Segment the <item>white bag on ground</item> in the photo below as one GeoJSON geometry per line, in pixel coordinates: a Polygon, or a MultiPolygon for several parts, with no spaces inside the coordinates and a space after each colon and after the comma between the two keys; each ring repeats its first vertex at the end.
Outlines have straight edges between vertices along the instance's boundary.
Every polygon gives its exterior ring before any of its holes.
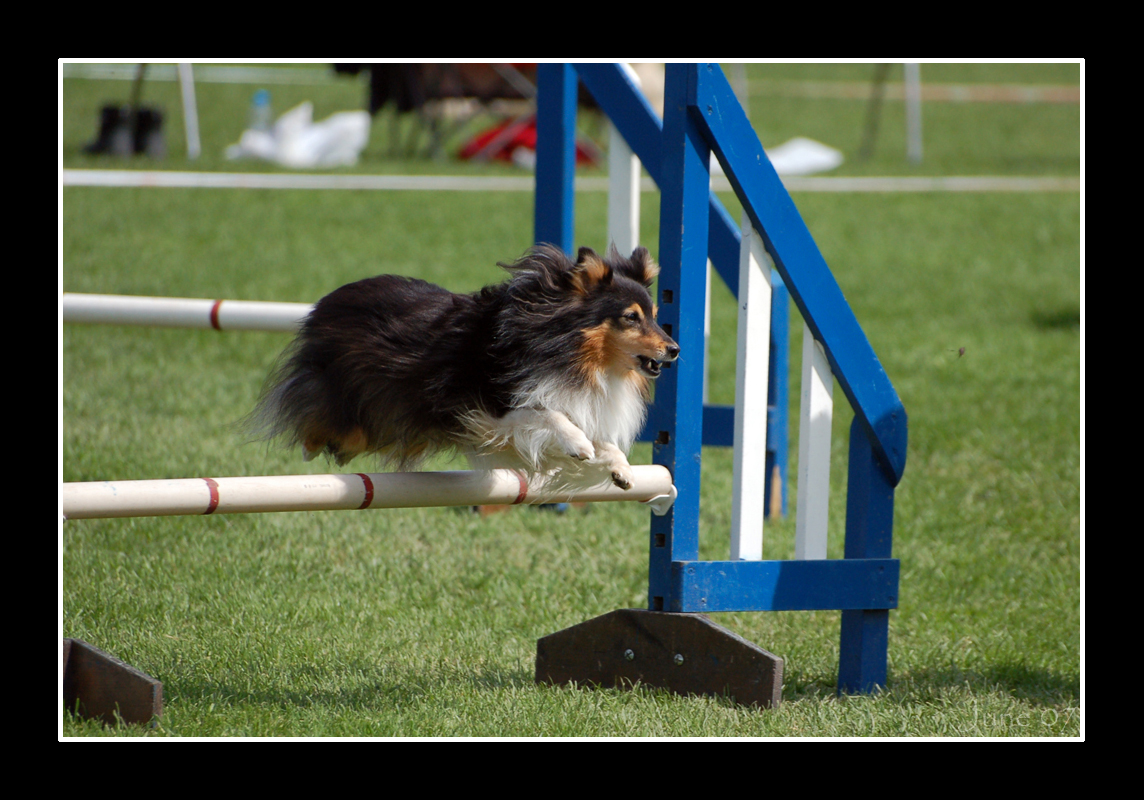
{"type": "MultiPolygon", "coordinates": [[[[795,137],[782,144],[765,150],[767,156],[779,176],[802,176],[833,170],[845,161],[842,152],[820,142],[804,137],[795,137]]],[[[711,163],[712,174],[723,175],[722,167],[712,154],[711,163]]]]}
{"type": "Polygon", "coordinates": [[[796,137],[765,152],[779,175],[808,175],[833,170],[843,163],[844,158],[841,152],[820,142],[804,137],[796,137]]]}
{"type": "Polygon", "coordinates": [[[308,101],[281,115],[270,131],[245,130],[238,143],[227,148],[227,157],[232,159],[248,157],[270,161],[295,169],[331,167],[353,165],[368,142],[371,116],[365,111],[338,112],[317,123],[312,122],[313,104],[308,101]]]}

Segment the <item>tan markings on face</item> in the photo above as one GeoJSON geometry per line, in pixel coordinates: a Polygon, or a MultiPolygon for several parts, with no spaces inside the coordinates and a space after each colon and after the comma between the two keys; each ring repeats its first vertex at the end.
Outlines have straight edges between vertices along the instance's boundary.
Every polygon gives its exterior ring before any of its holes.
{"type": "Polygon", "coordinates": [[[635,326],[615,320],[611,320],[584,331],[579,367],[589,373],[604,369],[616,370],[624,372],[636,369],[639,365],[635,356],[643,356],[657,360],[663,359],[667,343],[653,326],[648,325],[642,309],[637,303],[624,310],[624,314],[634,314],[639,317],[639,324],[635,326]]]}
{"type": "Polygon", "coordinates": [[[614,356],[609,334],[610,324],[604,323],[583,331],[583,338],[577,366],[587,375],[593,375],[608,364],[614,356]]]}
{"type": "Polygon", "coordinates": [[[626,329],[614,331],[614,337],[618,346],[631,355],[642,355],[657,360],[663,359],[666,352],[666,340],[658,333],[654,329],[643,327],[639,329],[626,329]]]}

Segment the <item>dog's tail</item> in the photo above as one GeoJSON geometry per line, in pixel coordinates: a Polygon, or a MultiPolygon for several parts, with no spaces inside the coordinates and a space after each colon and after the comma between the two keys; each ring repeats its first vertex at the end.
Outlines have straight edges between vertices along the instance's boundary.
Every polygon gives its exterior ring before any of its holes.
{"type": "Polygon", "coordinates": [[[280,362],[267,379],[255,408],[246,418],[244,426],[253,439],[265,441],[280,439],[286,444],[295,445],[302,443],[305,438],[305,431],[313,427],[322,414],[321,398],[324,389],[317,375],[297,364],[296,353],[289,353],[280,362]]]}

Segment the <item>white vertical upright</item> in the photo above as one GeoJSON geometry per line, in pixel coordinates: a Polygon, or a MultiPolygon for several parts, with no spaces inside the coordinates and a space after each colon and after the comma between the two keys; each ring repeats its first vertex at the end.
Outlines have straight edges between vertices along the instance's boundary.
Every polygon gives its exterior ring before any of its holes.
{"type": "Polygon", "coordinates": [[[609,243],[614,244],[622,256],[629,256],[639,242],[640,194],[640,162],[614,125],[609,121],[609,132],[608,162],[609,174],[608,229],[609,243]]]}
{"type": "Polygon", "coordinates": [[[192,65],[188,63],[178,63],[178,72],[182,99],[188,156],[191,160],[199,158],[201,150],[197,112],[197,104],[194,85],[192,65]]]}
{"type": "Polygon", "coordinates": [[[907,158],[912,163],[921,163],[923,156],[920,65],[916,63],[905,63],[904,68],[905,97],[907,128],[907,158]]]}
{"type": "Polygon", "coordinates": [[[798,479],[798,499],[795,547],[795,558],[800,560],[825,559],[827,555],[827,533],[829,504],[833,377],[823,346],[818,342],[804,322],[804,335],[802,357],[802,387],[801,392],[798,479]]]}
{"type": "MultiPolygon", "coordinates": [[[[639,245],[641,164],[626,141],[609,120],[608,171],[609,178],[608,215],[608,230],[609,244],[614,244],[621,255],[628,256],[639,245]]],[[[621,64],[630,79],[639,87],[641,81],[628,64],[621,64]]]]}
{"type": "Polygon", "coordinates": [[[765,499],[766,449],[771,301],[771,274],[773,263],[763,247],[762,238],[743,214],[739,273],[736,384],[734,426],[734,459],[731,542],[730,560],[760,560],[762,556],[765,499]]]}
{"type": "Polygon", "coordinates": [[[711,330],[711,305],[713,265],[709,258],[707,263],[705,320],[704,325],[704,364],[702,398],[704,406],[709,403],[709,393],[710,353],[709,346],[711,330]]]}

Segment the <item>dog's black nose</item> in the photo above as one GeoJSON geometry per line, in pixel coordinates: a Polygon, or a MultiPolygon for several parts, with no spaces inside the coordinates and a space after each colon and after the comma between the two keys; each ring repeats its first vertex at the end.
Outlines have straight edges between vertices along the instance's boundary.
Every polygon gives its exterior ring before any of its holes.
{"type": "Polygon", "coordinates": [[[667,346],[666,351],[666,356],[667,360],[674,360],[678,357],[680,350],[679,346],[673,343],[667,346]]]}

